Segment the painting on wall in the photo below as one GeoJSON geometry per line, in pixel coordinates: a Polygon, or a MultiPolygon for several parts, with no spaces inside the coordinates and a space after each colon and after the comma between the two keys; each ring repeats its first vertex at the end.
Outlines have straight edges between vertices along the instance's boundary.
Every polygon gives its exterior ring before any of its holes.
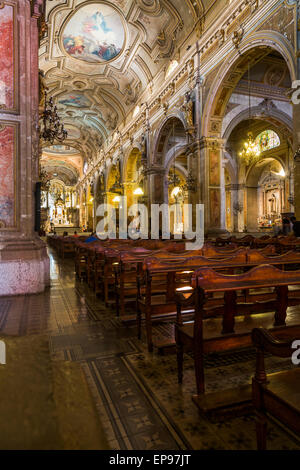
{"type": "Polygon", "coordinates": [[[79,8],[71,17],[67,23],[62,34],[62,43],[65,50],[68,54],[74,58],[93,63],[103,63],[115,59],[121,52],[124,46],[125,38],[125,31],[122,19],[119,13],[111,6],[100,3],[93,3],[79,8]]]}
{"type": "Polygon", "coordinates": [[[75,107],[78,108],[88,107],[92,106],[90,100],[81,93],[66,93],[59,98],[58,103],[67,106],[75,107]]]}
{"type": "Polygon", "coordinates": [[[13,13],[13,7],[9,5],[4,5],[4,7],[0,9],[0,108],[11,109],[14,107],[14,54],[13,49],[14,45],[13,36],[13,28],[14,24],[13,13]]]}
{"type": "Polygon", "coordinates": [[[14,136],[15,130],[13,126],[8,126],[0,124],[0,228],[7,228],[15,226],[14,191],[15,193],[14,176],[15,171],[14,164],[14,136]]]}

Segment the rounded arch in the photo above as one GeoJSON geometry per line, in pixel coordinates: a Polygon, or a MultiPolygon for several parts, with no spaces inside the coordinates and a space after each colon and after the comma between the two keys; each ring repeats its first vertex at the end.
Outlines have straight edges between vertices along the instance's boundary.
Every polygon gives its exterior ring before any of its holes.
{"type": "Polygon", "coordinates": [[[275,154],[271,156],[267,156],[252,165],[247,172],[246,179],[246,197],[245,201],[247,209],[246,216],[246,223],[247,231],[257,231],[259,227],[272,229],[273,224],[280,225],[281,214],[287,210],[287,197],[286,174],[287,169],[283,160],[275,154]]]}
{"type": "MultiPolygon", "coordinates": [[[[276,108],[270,108],[267,112],[263,110],[261,106],[256,106],[251,108],[251,119],[263,120],[268,122],[279,129],[279,131],[285,131],[285,134],[292,136],[293,131],[293,127],[292,120],[289,115],[280,110],[276,108]]],[[[231,120],[229,124],[224,131],[222,138],[227,141],[234,130],[240,123],[249,119],[249,110],[245,109],[238,114],[231,120]]]]}
{"type": "Polygon", "coordinates": [[[247,185],[253,185],[258,181],[258,177],[265,169],[270,163],[275,162],[276,162],[281,166],[286,174],[288,170],[286,162],[283,161],[283,159],[276,155],[269,156],[267,155],[261,159],[257,162],[254,162],[248,169],[246,173],[246,177],[245,180],[247,185]]]}
{"type": "Polygon", "coordinates": [[[130,178],[130,174],[128,173],[132,173],[139,157],[141,157],[141,148],[140,144],[136,143],[134,143],[132,147],[130,149],[126,154],[124,159],[122,163],[122,181],[125,182],[129,180],[130,178]]]}
{"type": "Polygon", "coordinates": [[[187,143],[186,130],[186,124],[180,112],[169,113],[160,124],[156,131],[156,135],[154,139],[154,150],[151,163],[153,164],[164,165],[164,157],[166,153],[166,147],[174,128],[175,135],[176,137],[176,129],[178,137],[178,130],[184,137],[185,142],[187,143]]]}
{"type": "Polygon", "coordinates": [[[221,131],[220,122],[224,116],[226,106],[234,89],[246,71],[250,59],[250,64],[253,65],[261,60],[267,54],[274,50],[281,54],[287,65],[290,73],[291,81],[296,80],[296,64],[292,48],[288,40],[282,34],[272,31],[259,31],[251,34],[240,44],[239,49],[234,51],[226,60],[225,66],[219,71],[210,88],[204,107],[202,129],[202,135],[207,136],[210,134],[220,137],[221,131]],[[212,126],[211,122],[215,118],[219,124],[212,126]]]}
{"type": "Polygon", "coordinates": [[[128,206],[138,202],[137,195],[135,192],[138,188],[144,190],[144,180],[142,172],[142,156],[141,149],[140,145],[132,148],[128,154],[126,159],[123,165],[123,180],[124,192],[127,197],[127,202],[128,206]]]}
{"type": "MultiPolygon", "coordinates": [[[[168,173],[173,163],[174,165],[174,160],[175,160],[181,156],[185,156],[186,144],[182,145],[178,144],[175,148],[170,149],[170,150],[165,156],[164,167],[166,171],[166,173],[168,173]]],[[[180,162],[176,161],[175,165],[179,168],[181,167],[182,168],[182,172],[186,177],[187,175],[187,171],[182,164],[180,166],[180,162]]]]}

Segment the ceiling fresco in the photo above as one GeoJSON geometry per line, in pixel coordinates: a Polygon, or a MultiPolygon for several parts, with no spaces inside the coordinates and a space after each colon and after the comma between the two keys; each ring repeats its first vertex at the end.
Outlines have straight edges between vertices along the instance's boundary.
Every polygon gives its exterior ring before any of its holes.
{"type": "Polygon", "coordinates": [[[120,15],[115,9],[108,5],[101,3],[95,3],[83,6],[76,11],[67,22],[62,34],[62,40],[65,51],[74,58],[80,60],[93,63],[101,63],[110,61],[116,58],[123,49],[125,41],[125,30],[124,23],[120,15]]]}
{"type": "Polygon", "coordinates": [[[83,158],[77,149],[66,145],[57,145],[42,148],[41,166],[50,179],[60,179],[65,185],[72,186],[76,184],[79,177],[81,177],[83,173],[83,158]]]}

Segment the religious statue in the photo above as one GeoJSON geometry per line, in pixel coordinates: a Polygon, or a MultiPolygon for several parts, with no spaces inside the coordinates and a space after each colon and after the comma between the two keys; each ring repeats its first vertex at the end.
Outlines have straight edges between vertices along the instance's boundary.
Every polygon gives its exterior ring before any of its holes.
{"type": "Polygon", "coordinates": [[[238,48],[240,43],[241,43],[244,33],[244,30],[241,26],[238,30],[234,31],[232,39],[232,41],[235,47],[238,48]]]}
{"type": "Polygon", "coordinates": [[[270,207],[269,205],[270,209],[270,214],[277,214],[277,199],[275,194],[273,193],[271,198],[269,199],[270,207]]]}
{"type": "Polygon", "coordinates": [[[45,76],[43,71],[41,70],[39,70],[39,106],[42,107],[45,105],[45,96],[46,92],[48,89],[45,84],[45,76]]]}

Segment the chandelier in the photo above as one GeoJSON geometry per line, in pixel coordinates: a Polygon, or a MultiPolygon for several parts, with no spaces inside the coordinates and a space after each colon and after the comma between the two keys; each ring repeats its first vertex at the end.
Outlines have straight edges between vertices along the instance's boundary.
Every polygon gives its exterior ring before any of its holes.
{"type": "Polygon", "coordinates": [[[196,180],[192,174],[192,171],[190,171],[187,176],[185,184],[183,186],[183,190],[189,192],[195,192],[196,190],[196,180]]]}
{"type": "MultiPolygon", "coordinates": [[[[260,150],[258,146],[255,142],[251,131],[248,131],[248,137],[246,142],[244,142],[243,148],[239,154],[239,155],[244,163],[248,166],[258,160],[258,159],[260,155],[260,150]]],[[[248,89],[249,111],[249,124],[250,126],[251,118],[251,104],[250,81],[250,61],[249,59],[248,66],[248,89]]]]}
{"type": "Polygon", "coordinates": [[[174,169],[170,171],[170,175],[168,177],[168,186],[176,187],[180,185],[181,181],[179,177],[176,173],[175,168],[174,169]]]}
{"type": "Polygon", "coordinates": [[[248,138],[246,142],[244,142],[244,147],[240,153],[239,154],[240,156],[247,166],[251,163],[252,163],[258,159],[260,155],[260,151],[258,146],[255,142],[251,131],[249,131],[248,134],[248,138]]]}
{"type": "Polygon", "coordinates": [[[42,127],[40,127],[40,136],[44,141],[49,142],[52,146],[55,141],[62,142],[67,138],[68,134],[64,127],[61,123],[57,112],[57,108],[54,104],[52,96],[48,101],[47,98],[47,94],[45,91],[45,102],[44,109],[41,116],[40,120],[42,121],[42,127]]]}

